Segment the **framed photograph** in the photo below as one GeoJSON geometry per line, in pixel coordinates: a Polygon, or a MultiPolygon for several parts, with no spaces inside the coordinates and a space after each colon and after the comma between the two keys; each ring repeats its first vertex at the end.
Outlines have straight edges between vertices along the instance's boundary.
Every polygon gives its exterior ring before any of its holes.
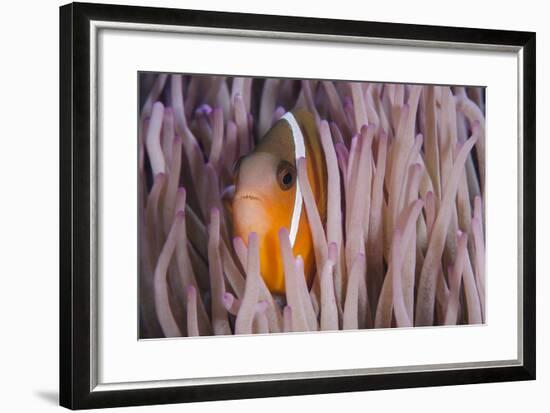
{"type": "Polygon", "coordinates": [[[73,409],[308,394],[535,379],[535,33],[93,4],[73,3],[60,8],[60,252],[60,405],[73,409]]]}

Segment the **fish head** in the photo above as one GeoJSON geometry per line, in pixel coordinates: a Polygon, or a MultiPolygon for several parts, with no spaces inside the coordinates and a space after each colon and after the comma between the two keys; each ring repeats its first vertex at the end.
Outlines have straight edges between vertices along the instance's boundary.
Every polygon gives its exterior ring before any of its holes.
{"type": "Polygon", "coordinates": [[[235,182],[235,191],[232,207],[236,236],[241,236],[246,242],[247,234],[255,231],[260,237],[268,232],[277,231],[284,227],[289,228],[295,196],[297,173],[295,165],[266,152],[255,152],[241,159],[235,182]]]}
{"type": "Polygon", "coordinates": [[[290,228],[296,194],[297,178],[296,162],[294,156],[294,149],[291,145],[292,141],[289,137],[291,131],[283,120],[275,124],[254,151],[240,158],[235,169],[235,192],[232,204],[234,235],[243,239],[246,245],[249,232],[254,232],[258,234],[260,241],[261,271],[268,288],[273,292],[284,292],[284,277],[282,273],[282,264],[280,260],[278,233],[281,228],[290,228]]]}

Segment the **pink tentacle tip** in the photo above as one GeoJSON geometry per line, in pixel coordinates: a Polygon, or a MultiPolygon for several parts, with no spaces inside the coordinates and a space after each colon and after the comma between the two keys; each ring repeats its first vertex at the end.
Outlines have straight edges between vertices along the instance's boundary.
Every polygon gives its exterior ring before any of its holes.
{"type": "Polygon", "coordinates": [[[255,243],[257,243],[259,238],[258,239],[258,234],[255,232],[250,232],[248,235],[248,241],[249,245],[254,242],[255,243]]]}
{"type": "Polygon", "coordinates": [[[215,218],[219,217],[220,214],[218,208],[216,207],[212,207],[210,211],[211,218],[212,217],[217,217],[215,218]]]}
{"type": "Polygon", "coordinates": [[[237,236],[232,239],[232,243],[235,250],[237,250],[242,247],[246,248],[246,245],[245,240],[237,236]]]}
{"type": "Polygon", "coordinates": [[[172,107],[171,106],[167,106],[166,108],[165,106],[165,115],[168,116],[173,116],[173,114],[174,112],[172,107]]]}
{"type": "Polygon", "coordinates": [[[267,310],[268,306],[268,302],[265,300],[260,300],[256,305],[256,312],[262,314],[267,310]]]}
{"type": "Polygon", "coordinates": [[[165,173],[164,172],[160,172],[156,174],[154,180],[156,181],[154,182],[164,180],[165,176],[165,173]]]}
{"type": "Polygon", "coordinates": [[[283,227],[279,229],[278,234],[279,238],[282,240],[288,239],[289,235],[289,231],[284,227],[283,227]]]}
{"type": "Polygon", "coordinates": [[[234,302],[234,297],[231,293],[227,292],[222,295],[222,301],[226,309],[230,309],[234,302]]]}
{"type": "Polygon", "coordinates": [[[183,220],[185,216],[185,212],[180,210],[181,211],[177,211],[176,215],[176,219],[181,220],[183,220]]]}
{"type": "Polygon", "coordinates": [[[286,109],[282,106],[276,106],[278,107],[274,110],[273,115],[272,121],[274,122],[279,120],[286,112],[286,109]]]}
{"type": "Polygon", "coordinates": [[[183,187],[178,187],[177,192],[180,194],[186,194],[186,189],[183,187]]]}
{"type": "Polygon", "coordinates": [[[210,115],[210,114],[213,110],[211,106],[205,103],[206,104],[201,104],[195,111],[196,115],[210,115]]]}
{"type": "Polygon", "coordinates": [[[188,297],[197,295],[196,294],[196,290],[194,286],[192,285],[188,285],[186,288],[186,293],[188,297]]]}
{"type": "Polygon", "coordinates": [[[301,256],[299,255],[294,261],[294,267],[298,274],[303,274],[304,272],[304,262],[301,256]]]}

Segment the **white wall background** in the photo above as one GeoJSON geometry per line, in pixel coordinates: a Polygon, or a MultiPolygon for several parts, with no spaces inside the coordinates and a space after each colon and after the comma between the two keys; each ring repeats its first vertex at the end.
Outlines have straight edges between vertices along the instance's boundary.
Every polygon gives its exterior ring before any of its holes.
{"type": "MultiPolygon", "coordinates": [[[[0,28],[0,120],[0,174],[1,180],[0,219],[0,377],[1,385],[0,410],[9,412],[24,411],[37,412],[57,410],[58,375],[58,44],[58,0],[10,2],[3,6],[0,28]]],[[[544,301],[550,298],[550,289],[543,277],[550,267],[550,254],[544,251],[550,232],[550,220],[544,211],[550,211],[550,199],[543,183],[550,177],[550,148],[543,138],[550,133],[544,119],[550,108],[547,97],[550,93],[550,81],[543,75],[550,52],[550,29],[544,4],[533,0],[490,2],[467,0],[445,4],[439,1],[389,1],[372,3],[343,0],[333,2],[278,0],[263,3],[251,0],[187,0],[123,1],[117,3],[215,10],[442,25],[537,31],[537,163],[538,281],[537,285],[538,317],[538,379],[534,382],[491,384],[294,397],[133,408],[133,411],[239,412],[326,411],[394,411],[423,412],[496,411],[500,412],[531,411],[549,411],[550,361],[547,357],[549,308],[544,301]]]]}

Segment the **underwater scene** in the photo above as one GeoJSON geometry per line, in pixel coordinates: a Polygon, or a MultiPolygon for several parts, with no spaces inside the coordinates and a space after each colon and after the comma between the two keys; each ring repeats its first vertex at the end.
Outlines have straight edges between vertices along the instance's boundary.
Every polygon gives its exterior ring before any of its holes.
{"type": "Polygon", "coordinates": [[[140,72],[138,76],[139,99],[138,132],[139,339],[177,337],[476,324],[485,323],[485,223],[483,199],[485,179],[485,87],[430,85],[140,72]]]}

